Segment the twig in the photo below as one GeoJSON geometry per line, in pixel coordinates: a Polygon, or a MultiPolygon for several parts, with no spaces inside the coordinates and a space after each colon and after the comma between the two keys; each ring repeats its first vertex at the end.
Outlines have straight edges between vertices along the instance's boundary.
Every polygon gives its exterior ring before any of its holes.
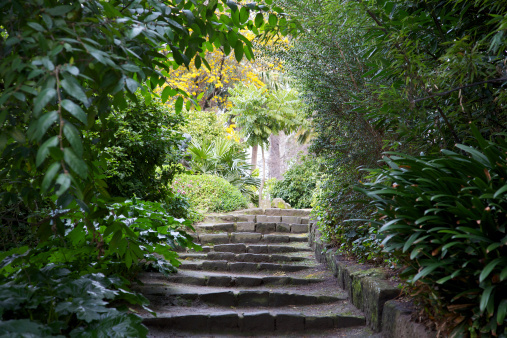
{"type": "Polygon", "coordinates": [[[457,87],[447,91],[434,94],[433,95],[421,98],[415,99],[410,102],[415,103],[425,100],[430,99],[431,99],[435,97],[444,96],[451,93],[462,89],[471,87],[483,84],[488,83],[500,82],[507,81],[507,77],[502,77],[496,79],[486,80],[469,84],[463,86],[457,87]]]}

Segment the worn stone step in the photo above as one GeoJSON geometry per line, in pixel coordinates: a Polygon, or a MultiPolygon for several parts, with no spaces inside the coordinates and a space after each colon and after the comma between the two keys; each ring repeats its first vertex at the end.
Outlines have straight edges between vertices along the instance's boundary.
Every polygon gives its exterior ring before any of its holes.
{"type": "MultiPolygon", "coordinates": [[[[298,262],[309,261],[310,259],[305,257],[297,256],[292,256],[276,254],[261,254],[243,253],[237,254],[230,252],[211,252],[207,253],[188,253],[179,255],[179,259],[184,260],[190,260],[194,259],[201,260],[225,260],[229,262],[258,262],[256,263],[265,262],[277,263],[282,262],[298,262]]],[[[313,259],[313,255],[311,255],[311,259],[313,259]]]]}
{"type": "Polygon", "coordinates": [[[273,234],[265,234],[253,232],[233,232],[231,233],[205,234],[198,234],[194,235],[194,239],[201,244],[206,245],[214,244],[241,243],[285,243],[308,242],[308,236],[306,233],[302,234],[281,233],[273,234]]]}
{"type": "Polygon", "coordinates": [[[235,274],[234,275],[228,274],[226,275],[217,273],[201,271],[181,270],[178,273],[167,276],[159,273],[145,273],[139,279],[146,284],[171,283],[184,284],[198,286],[221,287],[250,287],[290,285],[308,285],[322,282],[324,278],[300,278],[287,276],[259,275],[235,274]]]}
{"type": "Polygon", "coordinates": [[[197,224],[195,227],[197,233],[235,232],[246,232],[269,233],[279,232],[296,234],[307,233],[310,225],[306,222],[305,224],[289,222],[279,222],[246,222],[224,223],[205,223],[197,224]]]}
{"type": "Polygon", "coordinates": [[[310,295],[302,293],[259,290],[243,290],[235,291],[220,289],[222,290],[211,290],[193,287],[169,285],[146,285],[139,288],[143,295],[149,299],[151,304],[152,308],[164,308],[168,306],[190,306],[197,307],[205,304],[226,307],[265,307],[300,306],[334,303],[342,301],[346,299],[344,296],[310,295]]]}
{"type": "Polygon", "coordinates": [[[194,332],[212,333],[227,332],[238,332],[251,333],[262,332],[266,333],[271,332],[298,332],[318,330],[325,330],[361,326],[365,325],[365,319],[361,316],[342,314],[317,314],[283,311],[244,311],[240,312],[236,311],[215,311],[211,313],[197,313],[189,309],[182,308],[173,314],[159,314],[156,318],[150,317],[144,318],[143,323],[149,328],[154,328],[166,330],[180,330],[194,332]]]}
{"type": "Polygon", "coordinates": [[[277,263],[266,263],[244,262],[229,262],[225,260],[219,260],[209,261],[206,260],[202,261],[183,261],[179,267],[179,269],[199,270],[214,271],[248,272],[261,272],[265,271],[288,272],[295,272],[309,269],[313,267],[312,265],[281,264],[277,263]]]}
{"type": "Polygon", "coordinates": [[[265,244],[246,244],[240,243],[238,244],[222,244],[211,246],[203,246],[202,248],[204,253],[211,252],[224,252],[243,253],[266,254],[293,253],[298,252],[313,252],[313,250],[304,243],[295,243],[287,245],[265,244]]]}
{"type": "Polygon", "coordinates": [[[247,209],[235,211],[230,213],[232,215],[257,215],[280,216],[292,216],[305,217],[309,217],[312,209],[287,209],[269,208],[265,209],[259,208],[253,208],[251,209],[247,209]]]}

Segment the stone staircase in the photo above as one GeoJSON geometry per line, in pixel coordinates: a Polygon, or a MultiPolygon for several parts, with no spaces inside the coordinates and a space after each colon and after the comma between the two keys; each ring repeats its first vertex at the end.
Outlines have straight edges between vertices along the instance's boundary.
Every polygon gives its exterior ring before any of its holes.
{"type": "Polygon", "coordinates": [[[210,215],[203,223],[196,225],[195,241],[203,246],[202,252],[180,252],[181,263],[178,273],[167,277],[157,273],[146,273],[140,278],[144,285],[138,288],[150,301],[150,308],[156,312],[157,316],[141,313],[150,331],[150,337],[218,337],[265,336],[371,337],[375,335],[365,326],[365,320],[360,311],[348,302],[346,292],[339,288],[331,272],[315,261],[313,252],[308,243],[309,210],[279,209],[251,209],[227,215],[210,215]]]}

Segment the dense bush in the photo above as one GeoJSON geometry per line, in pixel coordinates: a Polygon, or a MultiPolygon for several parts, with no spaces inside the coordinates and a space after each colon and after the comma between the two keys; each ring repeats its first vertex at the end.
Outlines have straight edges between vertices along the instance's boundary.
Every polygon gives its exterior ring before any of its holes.
{"type": "Polygon", "coordinates": [[[188,197],[191,206],[203,213],[210,212],[227,212],[247,207],[247,202],[245,198],[238,189],[221,177],[210,175],[178,175],[173,182],[172,188],[176,191],[188,197]]]}
{"type": "Polygon", "coordinates": [[[484,140],[477,129],[473,128],[478,143],[476,148],[460,145],[456,146],[464,153],[459,153],[443,150],[443,157],[424,156],[416,157],[394,153],[385,158],[390,168],[379,169],[375,173],[379,175],[376,181],[364,185],[364,191],[372,200],[372,205],[378,209],[377,219],[374,223],[382,239],[385,250],[396,254],[406,269],[402,275],[417,288],[415,293],[431,315],[442,320],[443,315],[449,325],[459,324],[455,330],[461,336],[467,329],[473,337],[481,334],[506,337],[507,332],[507,219],[506,215],[507,209],[507,143],[504,136],[496,138],[496,143],[484,140]]]}
{"type": "Polygon", "coordinates": [[[171,217],[159,203],[130,200],[123,203],[116,203],[105,209],[98,208],[92,211],[102,216],[102,221],[91,223],[86,221],[83,210],[72,208],[46,215],[54,220],[53,228],[47,231],[39,229],[39,242],[36,247],[20,246],[0,254],[0,334],[12,336],[23,333],[65,334],[76,333],[89,336],[91,332],[99,332],[97,336],[104,336],[103,332],[117,330],[131,336],[142,336],[145,330],[137,316],[118,311],[108,302],[122,300],[141,305],[147,303],[143,298],[126,291],[129,283],[125,277],[130,279],[143,268],[164,273],[173,272],[179,264],[176,253],[173,249],[175,245],[200,249],[192,243],[192,238],[183,231],[187,228],[193,230],[189,222],[171,217]]]}
{"type": "Polygon", "coordinates": [[[139,102],[129,101],[127,108],[106,118],[102,127],[115,132],[105,133],[109,138],[103,138],[101,133],[92,134],[91,137],[101,138],[97,146],[108,157],[106,174],[109,193],[114,196],[118,196],[130,198],[134,195],[144,200],[163,200],[168,193],[166,190],[168,185],[176,174],[182,171],[181,165],[178,164],[184,153],[182,146],[184,139],[181,133],[176,131],[184,122],[183,116],[169,111],[168,107],[154,99],[149,106],[144,101],[142,97],[138,97],[139,102]],[[163,170],[158,170],[163,165],[163,170]]]}
{"type": "Polygon", "coordinates": [[[276,182],[270,190],[271,198],[281,198],[288,203],[294,208],[311,208],[312,196],[319,178],[319,163],[317,159],[309,158],[303,158],[300,162],[292,165],[284,174],[282,180],[276,182]]]}
{"type": "Polygon", "coordinates": [[[340,253],[356,259],[360,262],[367,262],[377,264],[387,263],[391,264],[394,262],[390,256],[382,252],[379,240],[376,236],[376,229],[367,221],[350,221],[354,219],[364,219],[370,217],[375,208],[357,200],[362,199],[362,195],[352,189],[360,177],[356,170],[342,170],[337,172],[329,172],[323,175],[314,195],[313,209],[312,213],[317,219],[317,225],[325,241],[334,245],[340,253]]]}

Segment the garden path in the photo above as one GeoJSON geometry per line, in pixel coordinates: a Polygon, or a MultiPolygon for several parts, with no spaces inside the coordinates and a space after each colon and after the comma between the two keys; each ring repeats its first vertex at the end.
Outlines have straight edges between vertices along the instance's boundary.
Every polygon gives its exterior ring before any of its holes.
{"type": "Polygon", "coordinates": [[[228,215],[208,216],[204,222],[196,226],[195,240],[203,246],[203,252],[180,252],[181,265],[178,273],[168,277],[155,273],[147,273],[141,276],[141,281],[145,284],[138,289],[150,300],[150,306],[157,314],[157,318],[146,313],[144,322],[150,330],[150,337],[240,337],[244,336],[327,337],[376,337],[365,325],[365,319],[361,312],[347,301],[347,293],[338,287],[335,279],[325,266],[316,262],[312,250],[308,244],[309,210],[285,209],[250,209],[228,215]]]}

